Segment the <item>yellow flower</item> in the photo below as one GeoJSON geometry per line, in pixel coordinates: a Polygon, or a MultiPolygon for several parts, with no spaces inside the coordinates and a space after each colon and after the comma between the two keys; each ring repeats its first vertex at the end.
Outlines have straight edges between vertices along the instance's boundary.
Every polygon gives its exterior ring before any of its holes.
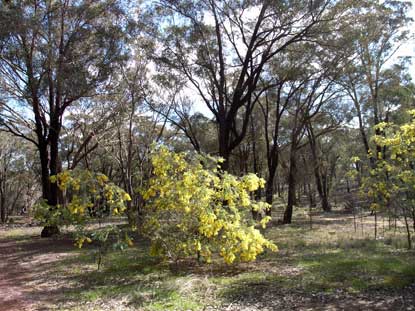
{"type": "Polygon", "coordinates": [[[96,178],[100,186],[102,186],[109,180],[107,176],[103,174],[98,174],[96,178]]]}
{"type": "Polygon", "coordinates": [[[125,201],[131,201],[131,198],[129,194],[125,192],[123,195],[122,199],[125,201]]]}

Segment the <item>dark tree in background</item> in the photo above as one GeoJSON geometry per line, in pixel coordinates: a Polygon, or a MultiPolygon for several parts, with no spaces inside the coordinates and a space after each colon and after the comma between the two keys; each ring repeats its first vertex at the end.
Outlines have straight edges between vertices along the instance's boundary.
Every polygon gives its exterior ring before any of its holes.
{"type": "MultiPolygon", "coordinates": [[[[0,1],[0,129],[7,139],[25,140],[34,146],[38,155],[29,168],[18,165],[18,157],[30,158],[34,151],[27,152],[25,144],[16,144],[16,151],[0,153],[0,164],[8,169],[0,175],[3,221],[7,218],[11,197],[23,170],[30,171],[30,176],[39,176],[38,186],[42,191],[42,197],[52,209],[65,201],[57,186],[49,178],[64,169],[85,169],[103,173],[129,193],[132,201],[128,203],[129,223],[139,222],[141,207],[146,204],[140,193],[146,186],[152,171],[149,155],[153,144],[163,144],[176,151],[204,153],[224,158],[221,169],[239,175],[251,172],[266,178],[266,189],[255,193],[256,200],[264,199],[272,206],[267,212],[290,224],[295,206],[306,201],[330,213],[337,187],[346,180],[348,192],[353,192],[381,156],[388,156],[387,147],[377,146],[369,137],[381,133],[372,126],[391,121],[401,125],[406,117],[403,112],[414,105],[414,88],[408,69],[409,58],[396,58],[396,51],[410,36],[409,1],[349,0],[292,0],[282,1],[262,0],[148,0],[136,1],[114,0],[33,0],[19,1],[0,1]],[[353,180],[345,173],[350,170],[350,159],[357,155],[361,160],[353,164],[359,179],[353,180]]],[[[58,230],[48,226],[41,235],[47,236],[58,230]]],[[[4,146],[15,147],[9,141],[4,146]]]]}
{"type": "Polygon", "coordinates": [[[314,31],[325,18],[333,18],[327,13],[335,1],[305,1],[301,3],[297,1],[261,1],[210,1],[161,1],[157,10],[164,13],[160,31],[162,50],[159,59],[169,70],[173,69],[181,74],[195,90],[212,113],[218,126],[218,154],[225,159],[221,169],[228,170],[230,154],[243,140],[248,130],[251,113],[260,96],[271,86],[274,82],[259,83],[264,76],[264,72],[271,59],[295,43],[311,39],[314,35],[314,31]]]}
{"type": "MultiPolygon", "coordinates": [[[[59,190],[56,184],[50,182],[49,177],[60,172],[59,141],[66,110],[80,101],[106,91],[110,78],[118,64],[125,59],[124,45],[128,23],[120,1],[73,1],[69,0],[55,1],[41,1],[12,1],[8,4],[2,4],[0,8],[0,67],[1,81],[0,88],[4,98],[0,107],[0,127],[35,144],[38,150],[41,168],[42,197],[51,206],[57,206],[59,198],[59,190]]],[[[56,232],[58,228],[46,227],[41,236],[48,236],[56,232]]]]}

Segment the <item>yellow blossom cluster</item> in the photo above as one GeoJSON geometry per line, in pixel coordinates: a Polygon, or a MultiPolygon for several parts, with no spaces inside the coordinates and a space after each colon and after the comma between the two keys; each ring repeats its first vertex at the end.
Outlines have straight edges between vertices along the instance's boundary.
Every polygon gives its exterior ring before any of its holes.
{"type": "MultiPolygon", "coordinates": [[[[277,249],[275,245],[264,237],[247,215],[253,209],[260,210],[268,207],[263,203],[258,203],[251,200],[250,193],[265,185],[265,181],[254,174],[249,174],[240,178],[217,170],[220,160],[204,157],[192,157],[184,153],[173,153],[165,147],[160,147],[152,152],[153,175],[143,196],[146,201],[143,229],[145,233],[152,241],[151,253],[177,259],[184,256],[196,255],[210,262],[212,254],[216,253],[223,257],[226,263],[230,264],[237,260],[252,261],[267,248],[273,250],[277,249]]],[[[270,218],[265,216],[259,224],[265,227],[270,218]]]]}
{"type": "Polygon", "coordinates": [[[60,206],[60,208],[66,208],[73,214],[77,214],[84,217],[90,217],[90,215],[105,211],[106,214],[118,215],[126,210],[125,202],[131,200],[129,194],[119,187],[109,181],[109,179],[106,175],[99,173],[95,173],[85,170],[66,170],[50,178],[52,183],[57,183],[60,189],[64,193],[69,193],[71,199],[60,206]]]}
{"type": "Polygon", "coordinates": [[[377,210],[388,207],[392,199],[396,202],[400,201],[399,205],[403,206],[411,200],[407,199],[415,194],[415,172],[414,168],[415,158],[415,110],[407,111],[411,117],[411,121],[399,126],[395,124],[382,122],[375,127],[381,133],[372,137],[372,141],[376,146],[381,147],[384,152],[378,152],[376,160],[376,166],[370,170],[370,175],[363,180],[362,192],[370,198],[371,202],[371,208],[377,210]]]}
{"type": "MultiPolygon", "coordinates": [[[[81,248],[86,240],[89,244],[93,240],[93,236],[89,237],[85,232],[84,227],[89,221],[98,218],[106,218],[119,215],[125,212],[126,208],[126,202],[131,200],[130,195],[110,181],[106,175],[99,173],[95,173],[85,170],[67,170],[49,178],[52,183],[56,183],[62,193],[63,201],[55,207],[50,207],[44,202],[36,207],[36,218],[45,224],[52,224],[60,226],[73,225],[78,229],[75,246],[81,248]]],[[[126,237],[125,244],[132,245],[132,240],[126,237]]]]}

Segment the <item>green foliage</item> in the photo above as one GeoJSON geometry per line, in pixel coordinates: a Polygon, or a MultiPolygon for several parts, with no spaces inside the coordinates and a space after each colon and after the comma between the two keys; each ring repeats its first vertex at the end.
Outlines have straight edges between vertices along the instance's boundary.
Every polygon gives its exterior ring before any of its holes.
{"type": "Polygon", "coordinates": [[[407,234],[408,248],[412,248],[411,231],[408,221],[411,217],[415,229],[415,143],[415,110],[407,111],[411,117],[410,121],[399,126],[392,123],[381,122],[375,126],[376,134],[372,138],[377,150],[375,167],[373,166],[368,176],[363,179],[362,189],[363,194],[368,196],[371,202],[370,206],[372,210],[383,210],[397,218],[402,217],[404,218],[407,234]]]}
{"type": "Polygon", "coordinates": [[[114,184],[110,182],[107,176],[99,173],[95,173],[85,170],[68,170],[50,178],[52,183],[56,183],[64,196],[63,203],[53,207],[49,206],[45,201],[41,201],[35,208],[35,218],[40,221],[43,225],[68,226],[74,226],[76,229],[75,233],[76,239],[75,245],[81,249],[85,242],[90,243],[94,243],[98,248],[97,254],[98,266],[101,262],[102,254],[106,252],[110,245],[116,249],[123,249],[132,245],[132,241],[126,233],[115,224],[100,226],[104,222],[109,222],[111,217],[122,215],[126,210],[125,202],[131,200],[130,196],[123,190],[114,184]],[[98,226],[86,227],[92,222],[98,221],[98,226]]]}
{"type": "MultiPolygon", "coordinates": [[[[252,261],[267,248],[277,250],[276,246],[262,235],[255,225],[246,215],[251,209],[261,212],[267,207],[265,203],[252,201],[250,197],[250,193],[264,186],[265,182],[252,173],[240,178],[218,170],[220,160],[201,156],[190,158],[184,153],[176,153],[169,151],[165,146],[153,150],[151,157],[153,168],[153,176],[150,180],[148,189],[142,194],[146,200],[143,231],[152,241],[151,253],[173,259],[197,254],[199,258],[203,258],[209,263],[213,254],[218,253],[229,265],[236,260],[252,261]]],[[[264,227],[271,217],[265,217],[259,223],[264,227]]]]}
{"type": "Polygon", "coordinates": [[[387,150],[387,154],[378,153],[376,165],[370,172],[370,176],[367,177],[364,182],[364,187],[374,203],[372,205],[373,208],[379,208],[388,204],[392,198],[399,201],[401,205],[413,205],[415,196],[415,174],[414,170],[415,156],[415,109],[408,112],[412,117],[411,121],[400,126],[390,123],[382,122],[375,127],[380,133],[372,137],[373,142],[383,150],[387,150]]]}

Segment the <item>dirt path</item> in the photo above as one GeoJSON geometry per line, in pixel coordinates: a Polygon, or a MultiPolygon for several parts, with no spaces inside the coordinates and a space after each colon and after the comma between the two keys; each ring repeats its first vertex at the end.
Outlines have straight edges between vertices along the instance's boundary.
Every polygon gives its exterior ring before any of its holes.
{"type": "Polygon", "coordinates": [[[72,241],[65,239],[54,240],[52,239],[43,239],[36,237],[31,238],[30,242],[13,239],[5,239],[0,237],[0,311],[17,311],[46,310],[50,304],[57,300],[60,294],[58,281],[58,276],[51,273],[50,266],[65,257],[69,255],[68,250],[73,249],[72,241]]]}
{"type": "Polygon", "coordinates": [[[9,240],[2,240],[0,246],[0,311],[29,310],[33,310],[32,300],[30,297],[30,288],[28,285],[32,281],[33,276],[28,268],[23,266],[19,254],[19,249],[15,241],[9,240]]]}

